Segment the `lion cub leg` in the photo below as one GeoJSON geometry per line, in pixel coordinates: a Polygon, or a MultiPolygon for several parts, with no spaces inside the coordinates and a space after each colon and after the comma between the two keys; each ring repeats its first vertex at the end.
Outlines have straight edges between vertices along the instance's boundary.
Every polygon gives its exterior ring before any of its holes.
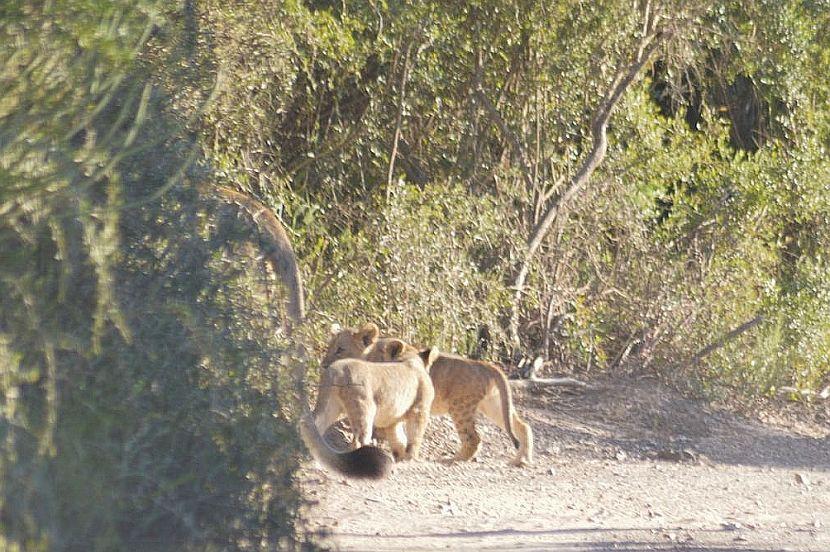
{"type": "Polygon", "coordinates": [[[429,408],[418,407],[413,409],[407,417],[405,424],[405,430],[407,442],[403,459],[418,459],[423,439],[429,420],[429,408]]]}
{"type": "MultiPolygon", "coordinates": [[[[419,376],[419,386],[417,394],[412,406],[404,417],[407,442],[403,459],[410,459],[417,460],[419,457],[421,444],[430,418],[431,407],[434,399],[434,388],[428,373],[424,369],[419,376]]],[[[436,349],[431,349],[429,362],[432,362],[436,349]]]]}
{"type": "MultiPolygon", "coordinates": [[[[513,432],[516,436],[519,442],[519,448],[511,464],[517,466],[523,466],[532,462],[533,456],[533,435],[530,427],[514,410],[511,417],[511,421],[513,432]]],[[[478,410],[503,430],[507,431],[505,424],[505,419],[500,398],[497,394],[490,394],[478,405],[478,410]]]]}
{"type": "Polygon", "coordinates": [[[358,446],[367,446],[372,444],[372,432],[377,408],[374,402],[364,397],[356,396],[350,398],[344,406],[358,446]]]}
{"type": "Polygon", "coordinates": [[[394,461],[400,461],[406,456],[406,436],[404,433],[404,423],[399,423],[383,429],[377,428],[378,434],[387,440],[393,453],[394,461]]]}
{"type": "Polygon", "coordinates": [[[478,452],[481,440],[475,426],[475,416],[477,399],[465,398],[457,404],[450,407],[449,412],[455,426],[461,442],[461,447],[453,459],[455,461],[464,461],[471,460],[478,452]]]}

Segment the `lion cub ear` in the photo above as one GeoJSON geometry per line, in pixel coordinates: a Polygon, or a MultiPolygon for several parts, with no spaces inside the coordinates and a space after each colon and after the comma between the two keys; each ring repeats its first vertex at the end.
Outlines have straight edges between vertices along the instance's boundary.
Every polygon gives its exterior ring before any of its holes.
{"type": "Polygon", "coordinates": [[[425,368],[429,368],[439,356],[439,350],[436,346],[428,349],[423,350],[418,353],[424,364],[425,368]]]}
{"type": "Polygon", "coordinates": [[[387,354],[389,360],[396,360],[400,357],[404,350],[405,344],[401,341],[396,339],[389,342],[387,348],[387,354]]]}
{"type": "Polygon", "coordinates": [[[362,339],[363,344],[367,347],[373,344],[377,339],[379,335],[379,329],[377,325],[373,323],[366,323],[357,332],[356,336],[362,339]]]}

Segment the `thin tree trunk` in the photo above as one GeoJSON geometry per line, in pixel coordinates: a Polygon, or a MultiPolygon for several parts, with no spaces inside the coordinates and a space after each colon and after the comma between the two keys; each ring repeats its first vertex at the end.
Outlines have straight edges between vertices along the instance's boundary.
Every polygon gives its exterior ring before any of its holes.
{"type": "Polygon", "coordinates": [[[629,66],[617,74],[595,112],[591,125],[592,147],[585,160],[577,173],[571,180],[562,194],[549,205],[541,219],[532,230],[527,242],[527,248],[513,285],[514,293],[510,323],[510,336],[515,347],[521,343],[518,332],[519,313],[526,280],[534,257],[557,217],[559,213],[588,182],[593,173],[605,158],[608,146],[607,135],[607,127],[611,114],[621,98],[645,65],[659,44],[661,35],[657,33],[650,33],[642,38],[633,61],[629,66]]]}
{"type": "Polygon", "coordinates": [[[730,341],[765,321],[765,317],[760,314],[751,319],[734,328],[716,340],[700,350],[693,356],[689,364],[697,364],[704,358],[724,346],[730,341]]]}
{"type": "Polygon", "coordinates": [[[402,122],[407,82],[409,74],[412,43],[410,42],[405,52],[404,61],[401,78],[395,129],[393,139],[388,169],[386,194],[387,200],[391,197],[395,163],[397,157],[399,141],[400,141],[402,122]]]}
{"type": "Polygon", "coordinates": [[[210,188],[204,187],[214,192],[224,201],[241,207],[249,216],[259,235],[258,245],[276,275],[287,289],[288,295],[288,310],[291,318],[295,324],[300,324],[304,320],[305,312],[304,286],[298,263],[289,238],[279,219],[275,216],[272,210],[252,197],[222,186],[214,186],[210,188]]]}

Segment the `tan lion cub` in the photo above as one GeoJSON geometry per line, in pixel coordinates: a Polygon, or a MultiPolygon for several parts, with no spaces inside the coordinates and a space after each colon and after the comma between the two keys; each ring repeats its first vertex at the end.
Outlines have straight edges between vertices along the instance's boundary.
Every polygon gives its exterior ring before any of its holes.
{"type": "Polygon", "coordinates": [[[348,419],[358,446],[367,446],[371,444],[373,427],[382,429],[389,441],[396,460],[417,459],[429,417],[434,391],[427,370],[439,353],[435,348],[420,351],[398,340],[393,344],[388,345],[397,354],[393,362],[373,362],[352,358],[345,358],[325,364],[331,360],[329,354],[325,356],[317,403],[314,410],[314,420],[317,430],[321,433],[345,415],[348,419]],[[406,436],[406,444],[401,441],[402,433],[406,436]]]}
{"type": "MultiPolygon", "coordinates": [[[[470,460],[477,454],[481,441],[475,426],[475,412],[480,412],[506,431],[518,450],[512,464],[520,466],[533,462],[533,434],[529,425],[515,412],[510,388],[504,373],[496,366],[490,363],[441,353],[428,370],[436,393],[431,409],[431,415],[450,414],[461,441],[461,448],[455,456],[454,460],[470,460]]],[[[379,332],[377,325],[370,323],[357,330],[345,330],[338,333],[331,341],[326,357],[329,361],[350,356],[376,361],[398,359],[400,340],[389,338],[378,338],[379,332]]]]}

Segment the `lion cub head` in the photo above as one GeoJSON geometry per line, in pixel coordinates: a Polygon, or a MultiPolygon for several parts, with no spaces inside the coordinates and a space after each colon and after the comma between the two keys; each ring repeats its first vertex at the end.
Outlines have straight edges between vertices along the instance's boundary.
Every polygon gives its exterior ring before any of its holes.
{"type": "Polygon", "coordinates": [[[404,362],[417,356],[423,363],[424,367],[428,372],[430,367],[439,355],[439,351],[437,347],[420,350],[413,346],[408,344],[401,340],[396,338],[380,338],[374,343],[365,354],[364,359],[371,362],[404,362]]]}
{"type": "Polygon", "coordinates": [[[421,351],[397,338],[379,338],[379,327],[373,323],[368,323],[357,329],[341,329],[337,327],[332,328],[333,335],[329,342],[322,366],[326,367],[338,360],[348,358],[362,359],[372,362],[380,362],[401,361],[411,358],[416,355],[420,356],[426,368],[436,359],[439,353],[437,347],[421,351]]]}
{"type": "Polygon", "coordinates": [[[332,327],[332,336],[327,347],[327,350],[322,362],[323,368],[327,367],[336,360],[347,358],[364,358],[377,339],[379,334],[379,327],[373,323],[368,323],[357,329],[332,327]]]}
{"type": "Polygon", "coordinates": [[[389,362],[402,360],[404,355],[413,351],[418,352],[415,348],[399,339],[393,338],[381,338],[375,340],[365,353],[365,359],[374,362],[389,362]]]}

